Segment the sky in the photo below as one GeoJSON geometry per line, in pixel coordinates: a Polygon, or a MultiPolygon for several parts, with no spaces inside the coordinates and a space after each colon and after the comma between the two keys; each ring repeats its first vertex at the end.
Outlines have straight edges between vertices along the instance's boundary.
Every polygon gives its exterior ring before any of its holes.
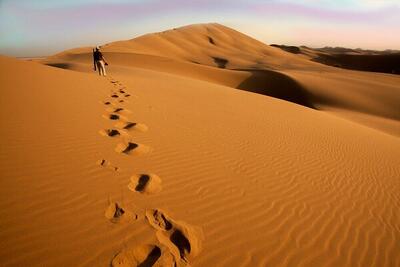
{"type": "Polygon", "coordinates": [[[337,46],[380,50],[389,49],[400,49],[400,0],[43,0],[0,0],[0,54],[22,57],[50,55],[74,47],[99,45],[113,41],[129,39],[148,33],[161,31],[190,24],[216,22],[240,31],[268,44],[305,45],[312,47],[337,46]]]}

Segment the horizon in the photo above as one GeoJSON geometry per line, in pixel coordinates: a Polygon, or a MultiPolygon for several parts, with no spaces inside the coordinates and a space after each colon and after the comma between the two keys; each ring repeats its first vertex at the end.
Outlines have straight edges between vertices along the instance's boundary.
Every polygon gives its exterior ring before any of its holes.
{"type": "Polygon", "coordinates": [[[257,0],[245,1],[240,0],[234,1],[221,0],[217,4],[207,0],[192,2],[177,0],[165,2],[158,0],[147,1],[139,0],[106,0],[62,1],[54,2],[47,0],[36,3],[26,0],[5,0],[0,2],[0,54],[17,57],[35,57],[46,56],[77,47],[101,45],[115,41],[131,39],[145,34],[163,31],[188,25],[216,22],[239,31],[264,43],[294,46],[307,46],[312,48],[331,47],[360,48],[366,50],[400,50],[400,39],[396,25],[400,25],[400,18],[396,15],[400,13],[400,5],[399,1],[356,0],[324,1],[306,0],[296,1],[292,0],[280,1],[276,0],[264,1],[257,0]],[[374,36],[370,36],[372,31],[374,36]]]}

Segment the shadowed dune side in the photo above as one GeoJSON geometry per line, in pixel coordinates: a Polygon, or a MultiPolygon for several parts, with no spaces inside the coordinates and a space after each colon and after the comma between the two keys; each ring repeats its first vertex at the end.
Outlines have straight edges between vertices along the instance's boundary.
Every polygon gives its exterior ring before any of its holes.
{"type": "Polygon", "coordinates": [[[44,59],[42,59],[36,61],[47,66],[58,68],[62,69],[71,70],[82,72],[89,72],[93,71],[92,53],[90,52],[90,48],[86,48],[84,53],[71,53],[62,54],[62,56],[55,55],[44,59]],[[92,66],[88,68],[88,65],[92,66]]]}
{"type": "Polygon", "coordinates": [[[63,62],[59,62],[58,64],[58,62],[50,63],[51,62],[45,64],[45,65],[58,68],[65,69],[72,69],[72,64],[63,62]]]}
{"type": "Polygon", "coordinates": [[[400,54],[376,55],[362,55],[340,54],[326,54],[320,53],[317,57],[313,59],[314,61],[328,65],[342,68],[349,69],[364,71],[375,72],[390,73],[395,74],[400,74],[400,54]]]}
{"type": "Polygon", "coordinates": [[[296,46],[291,46],[271,44],[272,47],[280,48],[282,50],[290,53],[304,56],[312,61],[339,68],[363,71],[396,74],[400,74],[400,53],[396,52],[366,50],[342,48],[311,48],[303,46],[298,47],[296,46]]]}
{"type": "Polygon", "coordinates": [[[300,54],[302,52],[300,48],[296,46],[289,46],[283,45],[271,44],[272,47],[276,47],[281,49],[287,52],[289,52],[295,54],[300,54]]]}
{"type": "Polygon", "coordinates": [[[265,95],[277,98],[301,105],[311,108],[315,108],[310,98],[310,94],[297,82],[293,79],[286,75],[275,71],[263,70],[246,70],[251,73],[251,76],[243,81],[237,88],[243,90],[265,95]]]}
{"type": "Polygon", "coordinates": [[[327,111],[341,117],[390,134],[396,136],[400,136],[400,111],[398,107],[400,100],[400,77],[396,75],[351,71],[338,70],[337,72],[326,72],[320,73],[296,70],[292,70],[283,72],[299,83],[309,94],[312,98],[313,103],[318,110],[327,111]]]}

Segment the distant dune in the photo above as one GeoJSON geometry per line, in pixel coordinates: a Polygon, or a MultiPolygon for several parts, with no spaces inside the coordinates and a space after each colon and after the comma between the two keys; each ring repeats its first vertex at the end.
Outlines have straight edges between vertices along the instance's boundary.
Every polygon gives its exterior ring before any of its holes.
{"type": "Polygon", "coordinates": [[[338,266],[400,266],[399,242],[400,176],[400,75],[347,70],[318,63],[305,53],[294,54],[260,42],[220,24],[197,24],[104,45],[101,50],[109,63],[107,77],[100,77],[94,72],[90,47],[72,49],[44,59],[27,61],[0,56],[1,85],[0,216],[0,266],[338,266]]]}
{"type": "Polygon", "coordinates": [[[303,46],[301,47],[294,46],[276,45],[275,44],[270,46],[277,47],[285,51],[296,54],[301,54],[309,56],[311,60],[331,66],[348,69],[364,71],[378,72],[394,74],[400,74],[400,51],[394,50],[376,51],[372,50],[352,49],[337,47],[328,47],[315,49],[303,46]]]}

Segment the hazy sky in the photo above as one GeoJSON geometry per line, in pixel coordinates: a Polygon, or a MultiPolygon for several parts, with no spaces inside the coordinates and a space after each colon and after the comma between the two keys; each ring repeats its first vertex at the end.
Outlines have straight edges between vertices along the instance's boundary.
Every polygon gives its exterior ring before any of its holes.
{"type": "Polygon", "coordinates": [[[117,40],[128,39],[147,33],[164,30],[195,23],[217,22],[236,29],[268,44],[275,43],[293,45],[305,45],[313,47],[332,46],[358,47],[376,49],[400,49],[400,0],[212,0],[48,0],[0,0],[0,54],[15,56],[25,56],[48,55],[70,48],[82,46],[101,44],[117,40]]]}

